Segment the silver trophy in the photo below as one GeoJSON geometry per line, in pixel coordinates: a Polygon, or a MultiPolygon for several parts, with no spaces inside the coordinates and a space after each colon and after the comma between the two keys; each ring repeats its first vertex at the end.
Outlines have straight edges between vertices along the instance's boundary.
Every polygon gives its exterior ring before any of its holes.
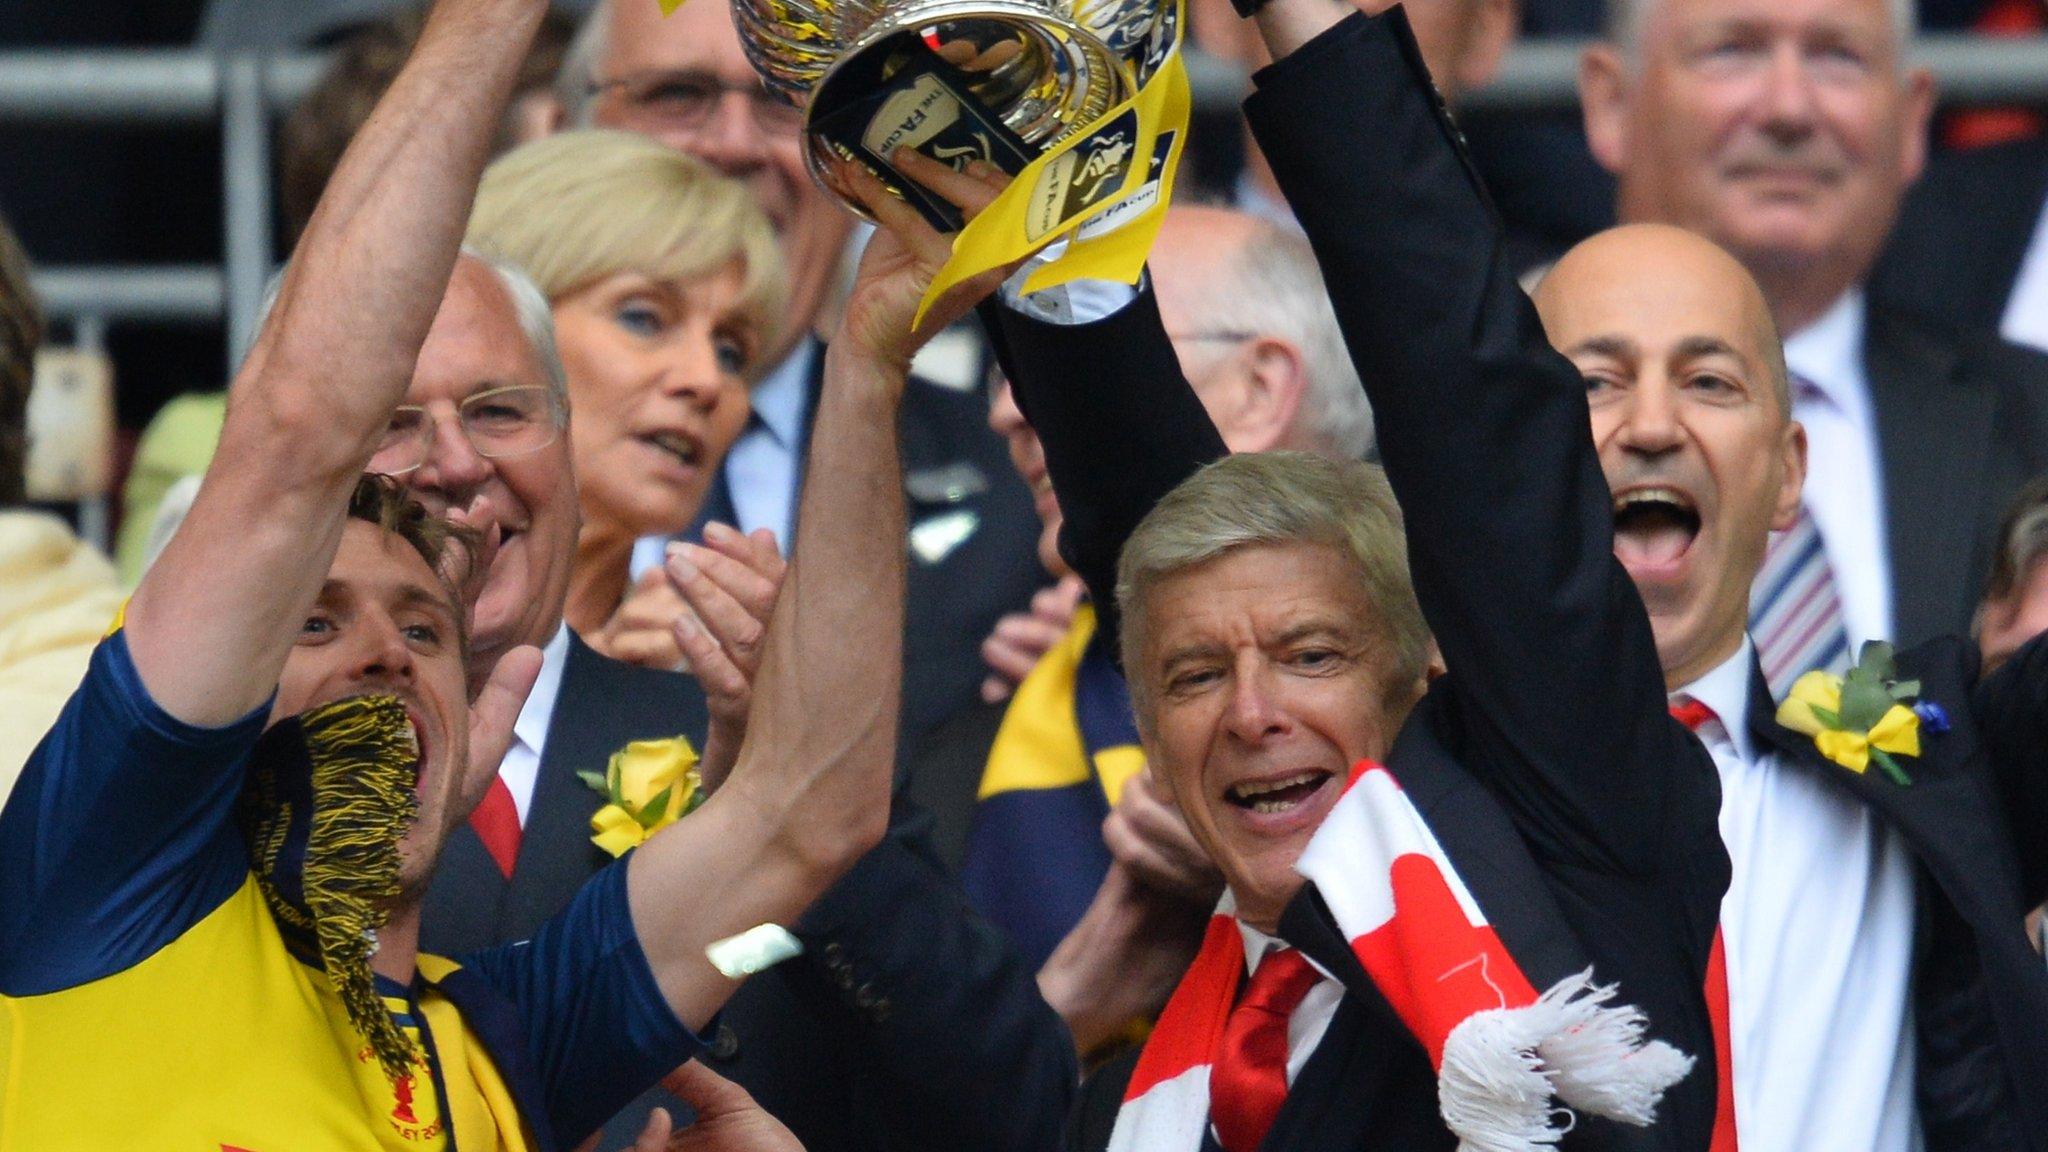
{"type": "Polygon", "coordinates": [[[835,158],[860,162],[943,228],[959,226],[951,207],[898,173],[886,159],[902,145],[958,168],[977,158],[1011,173],[1128,100],[1171,48],[1178,7],[1172,0],[734,0],[735,21],[750,60],[770,90],[804,110],[807,165],[822,187],[835,158]]]}

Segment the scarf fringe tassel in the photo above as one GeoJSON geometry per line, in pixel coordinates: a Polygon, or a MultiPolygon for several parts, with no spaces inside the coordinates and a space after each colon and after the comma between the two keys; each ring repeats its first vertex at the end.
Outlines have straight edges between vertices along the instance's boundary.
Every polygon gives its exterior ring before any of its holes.
{"type": "Polygon", "coordinates": [[[1460,1142],[1458,1152],[1532,1152],[1553,1146],[1574,1125],[1573,1109],[1637,1127],[1651,1124],[1663,1092],[1690,1072],[1695,1060],[1663,1041],[1643,1041],[1647,1018],[1633,1005],[1610,1005],[1616,986],[1593,984],[1590,968],[1555,985],[1528,1006],[1480,1011],[1461,1022],[1447,1037],[1440,1069],[1439,1102],[1443,1120],[1460,1142]]]}

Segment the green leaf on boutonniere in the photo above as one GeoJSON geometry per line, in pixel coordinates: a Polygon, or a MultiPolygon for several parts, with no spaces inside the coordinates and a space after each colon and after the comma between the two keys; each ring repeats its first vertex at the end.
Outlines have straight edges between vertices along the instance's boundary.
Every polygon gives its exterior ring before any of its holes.
{"type": "Polygon", "coordinates": [[[593,790],[601,794],[609,796],[610,791],[605,772],[587,771],[576,771],[577,777],[593,790]]]}
{"type": "Polygon", "coordinates": [[[1894,700],[1901,702],[1909,702],[1919,695],[1921,691],[1921,681],[1916,680],[1898,681],[1890,683],[1889,690],[1894,700]]]}
{"type": "Polygon", "coordinates": [[[643,827],[652,828],[661,820],[666,810],[675,787],[671,785],[662,789],[635,817],[643,827]]]}
{"type": "Polygon", "coordinates": [[[1894,674],[1895,653],[1892,645],[1884,641],[1868,641],[1862,646],[1856,668],[1850,673],[1863,672],[1878,681],[1888,681],[1894,674]]]}
{"type": "Polygon", "coordinates": [[[1860,667],[1851,672],[1842,685],[1840,716],[1845,728],[1866,732],[1876,725],[1896,702],[1882,682],[1869,678],[1860,667]]]}

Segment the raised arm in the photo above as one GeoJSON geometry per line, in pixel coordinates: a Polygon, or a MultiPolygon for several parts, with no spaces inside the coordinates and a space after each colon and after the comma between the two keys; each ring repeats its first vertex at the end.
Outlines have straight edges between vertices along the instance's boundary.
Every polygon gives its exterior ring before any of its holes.
{"type": "Polygon", "coordinates": [[[885,226],[868,244],[840,330],[829,347],[800,509],[801,533],[764,644],[743,746],[729,780],[690,818],[654,838],[631,858],[629,893],[636,930],[669,1005],[687,1026],[700,1028],[737,987],[709,964],[705,945],[764,923],[790,924],[881,838],[887,825],[901,676],[905,527],[896,415],[911,358],[918,346],[994,285],[985,279],[971,283],[912,332],[916,302],[950,253],[949,244],[863,172],[849,177],[885,226]]]}
{"type": "Polygon", "coordinates": [[[1012,306],[985,305],[982,315],[1017,404],[1043,443],[1047,468],[1063,514],[1062,553],[1087,586],[1112,653],[1119,625],[1114,594],[1117,558],[1138,522],[1183,479],[1228,451],[1181,369],[1149,287],[1118,311],[1092,322],[1065,324],[1039,318],[1012,306]]]}
{"type": "Polygon", "coordinates": [[[439,0],[410,60],[349,148],[318,206],[285,276],[275,307],[234,382],[218,452],[185,523],[135,593],[124,626],[137,669],[152,698],[172,716],[194,725],[220,725],[247,713],[270,697],[303,618],[321,586],[340,537],[347,497],[410,382],[417,356],[447,287],[478,180],[527,45],[546,8],[545,0],[439,0]]]}
{"type": "Polygon", "coordinates": [[[1367,19],[1336,0],[1272,0],[1258,20],[1279,62],[1259,74],[1246,114],[1316,253],[1350,351],[1374,408],[1383,460],[1405,515],[1415,589],[1451,673],[1437,689],[1457,705],[1459,738],[1481,744],[1465,762],[1486,768],[1539,849],[1631,871],[1653,868],[1669,855],[1667,812],[1675,772],[1699,768],[1685,733],[1669,720],[1649,621],[1629,577],[1613,556],[1611,498],[1593,446],[1583,378],[1550,344],[1503,256],[1498,219],[1429,80],[1401,10],[1367,19]]]}

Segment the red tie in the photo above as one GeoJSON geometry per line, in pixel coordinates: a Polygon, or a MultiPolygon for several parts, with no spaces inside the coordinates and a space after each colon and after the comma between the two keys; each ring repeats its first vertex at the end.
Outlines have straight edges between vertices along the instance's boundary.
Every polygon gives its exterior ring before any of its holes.
{"type": "Polygon", "coordinates": [[[517,857],[521,836],[521,828],[515,803],[503,778],[494,779],[487,794],[470,815],[469,824],[506,879],[511,877],[517,857]]]}
{"type": "MultiPolygon", "coordinates": [[[[1706,974],[1705,993],[1712,1031],[1718,1075],[1715,1123],[1708,1152],[1737,1152],[1733,1079],[1732,1043],[1729,1022],[1729,996],[1723,935],[1718,925],[1710,951],[1706,974]]],[[[1671,715],[1696,733],[1705,722],[1719,719],[1710,707],[1690,696],[1678,696],[1670,706],[1671,715]]]]}
{"type": "Polygon", "coordinates": [[[1249,987],[1227,1019],[1219,1054],[1210,1071],[1210,1117],[1224,1152],[1254,1152],[1264,1140],[1286,1098],[1287,1027],[1290,1016],[1321,976],[1297,950],[1288,949],[1266,956],[1250,980],[1249,987]]]}

